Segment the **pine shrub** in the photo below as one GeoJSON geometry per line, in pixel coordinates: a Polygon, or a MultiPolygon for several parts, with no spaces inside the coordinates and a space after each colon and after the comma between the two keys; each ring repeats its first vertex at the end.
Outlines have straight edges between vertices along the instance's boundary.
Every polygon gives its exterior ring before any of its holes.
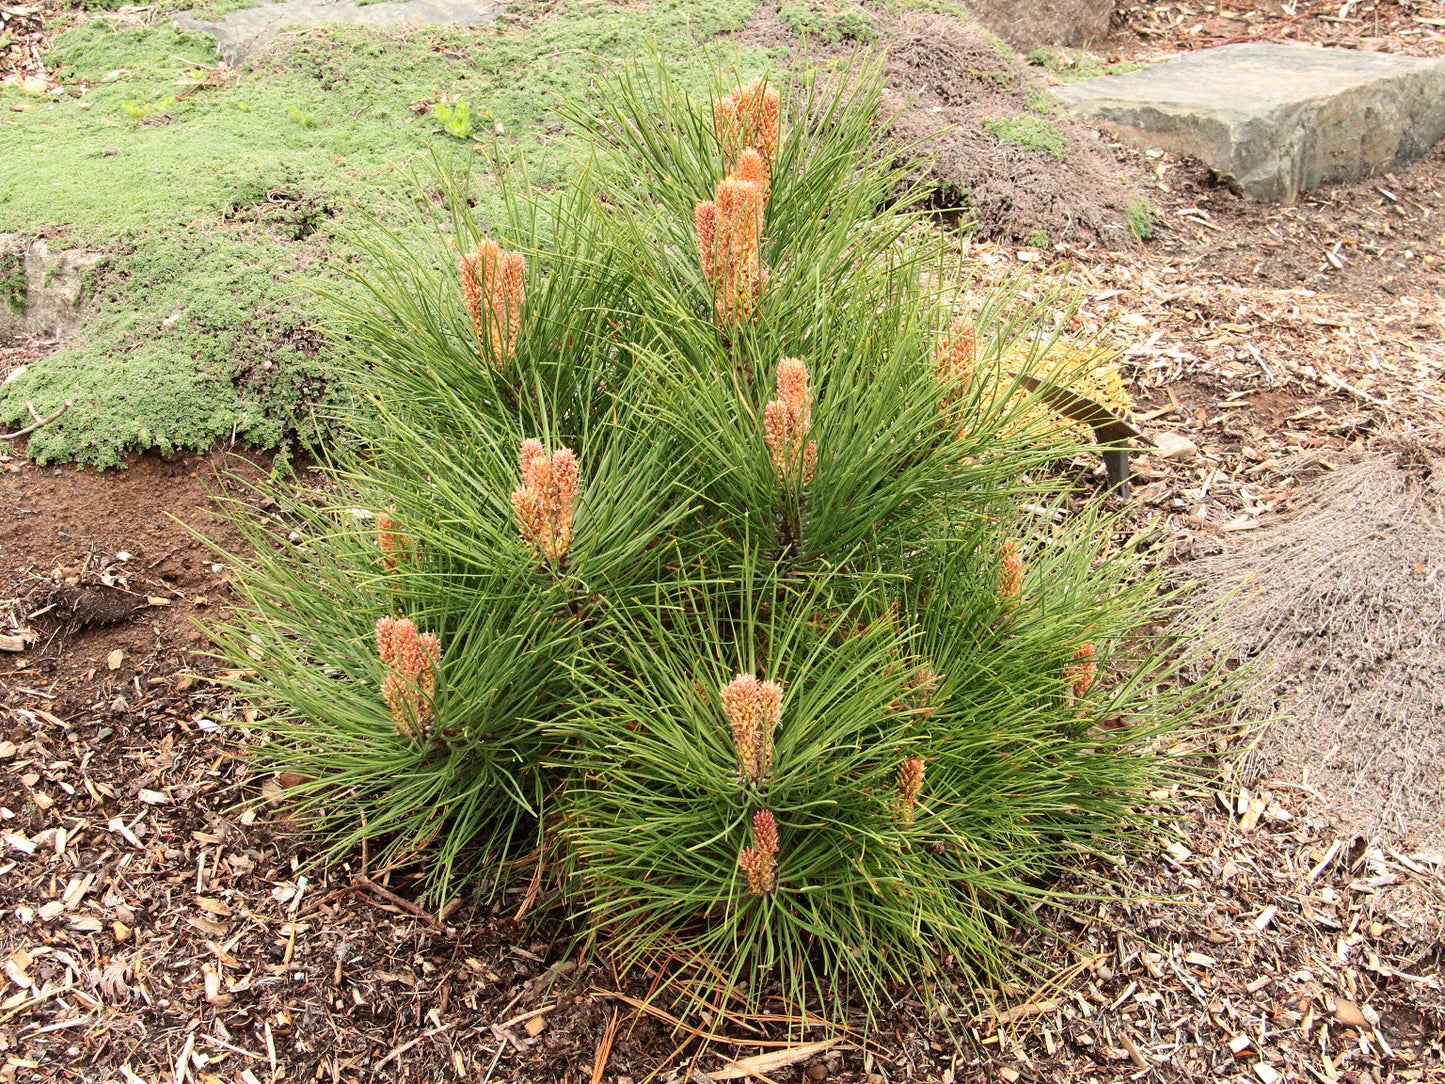
{"type": "Polygon", "coordinates": [[[463,178],[441,184],[455,222],[432,246],[379,229],[352,290],[336,299],[353,407],[331,479],[332,504],[289,508],[299,546],[252,527],[260,554],[244,582],[250,604],[223,636],[260,711],[259,761],[278,770],[333,858],[368,840],[372,867],[410,871],[434,904],[467,887],[484,900],[513,884],[551,884],[577,931],[596,934],[621,963],[666,959],[758,997],[772,991],[794,1008],[859,994],[871,1006],[897,982],[938,990],[950,975],[997,976],[1009,965],[1009,927],[1030,922],[1067,854],[1117,851],[1150,824],[1139,803],[1169,766],[1168,733],[1212,711],[1220,685],[1179,682],[1179,653],[1158,631],[1173,601],[1100,510],[1069,511],[1056,463],[1078,436],[1021,387],[1020,370],[1069,381],[1076,354],[1058,342],[1050,307],[1009,296],[957,313],[958,253],[925,221],[894,154],[879,154],[880,70],[866,62],[842,74],[715,87],[711,103],[693,101],[659,70],[631,69],[569,115],[594,148],[567,191],[540,194],[513,177],[505,217],[483,232],[471,218],[463,178]]]}

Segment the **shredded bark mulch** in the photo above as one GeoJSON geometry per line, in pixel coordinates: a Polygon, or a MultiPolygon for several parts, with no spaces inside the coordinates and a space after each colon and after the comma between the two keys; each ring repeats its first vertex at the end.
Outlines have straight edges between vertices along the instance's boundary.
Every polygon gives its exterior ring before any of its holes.
{"type": "Polygon", "coordinates": [[[42,58],[48,46],[48,39],[44,29],[44,13],[39,7],[0,4],[0,79],[18,81],[31,77],[45,78],[45,69],[42,58]]]}
{"type": "Polygon", "coordinates": [[[0,383],[13,379],[18,371],[52,353],[57,343],[28,336],[19,339],[0,340],[0,383]]]}
{"type": "Polygon", "coordinates": [[[1417,55],[1441,55],[1445,48],[1445,7],[1427,0],[1351,0],[1347,3],[1309,3],[1304,0],[1260,0],[1251,4],[1231,0],[1121,0],[1116,5],[1114,19],[1120,29],[1106,42],[1097,44],[1096,49],[1111,58],[1156,58],[1161,50],[1195,49],[1255,41],[1296,42],[1417,55]]]}
{"type": "Polygon", "coordinates": [[[35,3],[4,2],[0,0],[0,81],[21,85],[28,93],[37,94],[55,90],[45,60],[55,36],[69,25],[86,17],[81,3],[67,4],[62,0],[39,0],[35,3]]]}

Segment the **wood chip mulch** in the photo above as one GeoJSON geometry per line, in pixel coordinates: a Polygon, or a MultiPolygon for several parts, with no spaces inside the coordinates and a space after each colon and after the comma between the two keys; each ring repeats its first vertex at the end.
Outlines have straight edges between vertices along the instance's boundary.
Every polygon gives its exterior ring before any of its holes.
{"type": "Polygon", "coordinates": [[[23,83],[27,80],[38,80],[38,87],[42,92],[48,86],[44,59],[51,37],[44,25],[47,12],[40,7],[0,3],[0,81],[23,83]]]}
{"type": "MultiPolygon", "coordinates": [[[[1292,500],[1305,480],[1288,469],[1308,452],[1330,470],[1330,453],[1360,448],[1378,436],[1407,436],[1445,450],[1445,241],[1438,224],[1445,191],[1445,144],[1398,173],[1304,193],[1295,205],[1255,203],[1218,184],[1199,163],[1160,152],[1142,153],[1102,137],[1122,170],[1159,213],[1153,240],[1135,247],[1058,243],[1042,250],[998,243],[974,246],[980,289],[1006,281],[1025,265],[1034,273],[1029,296],[1059,295],[1080,302],[1067,330],[1117,347],[1145,432],[1188,440],[1133,459],[1141,507],[1157,515],[1185,553],[1201,541],[1211,548],[1231,545],[1230,536],[1292,510],[1292,500]]],[[[1294,41],[1445,56],[1445,7],[1388,1],[1337,4],[1211,3],[1154,3],[1123,6],[1124,26],[1099,52],[1108,61],[1158,62],[1181,51],[1229,43],[1241,25],[1258,40],[1294,41]]]]}
{"type": "Polygon", "coordinates": [[[1445,51],[1445,5],[1427,0],[1243,0],[1121,0],[1116,4],[1115,20],[1123,29],[1107,43],[1109,49],[1130,59],[1145,58],[1160,50],[1186,50],[1255,42],[1303,43],[1420,55],[1439,55],[1445,51]]]}
{"type": "Polygon", "coordinates": [[[1179,835],[1164,851],[1069,876],[1080,892],[1097,894],[1076,916],[1045,914],[1059,936],[1022,945],[1052,980],[1040,991],[933,1026],[919,1007],[902,1001],[884,1027],[868,1033],[815,1027],[801,1036],[727,1005],[712,1019],[675,1020],[664,1001],[643,1008],[649,975],[614,976],[598,956],[577,957],[571,940],[461,902],[431,916],[411,902],[406,885],[369,877],[361,864],[318,870],[307,835],[264,800],[268,784],[230,756],[245,716],[202,682],[186,694],[155,697],[145,712],[109,722],[67,722],[41,708],[18,708],[0,748],[0,967],[0,1081],[171,1081],[374,1080],[625,1081],[720,1080],[735,1058],[767,1057],[763,1079],[869,1081],[1216,1079],[1376,1082],[1436,1080],[1445,1054],[1445,856],[1337,836],[1305,787],[1280,783],[1157,796],[1179,835]]]}

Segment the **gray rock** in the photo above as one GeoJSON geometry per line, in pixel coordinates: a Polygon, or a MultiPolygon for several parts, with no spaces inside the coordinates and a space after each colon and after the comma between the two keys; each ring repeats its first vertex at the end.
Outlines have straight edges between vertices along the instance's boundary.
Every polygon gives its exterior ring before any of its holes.
{"type": "Polygon", "coordinates": [[[1196,52],[1139,73],[1094,79],[1056,88],[1053,93],[1072,113],[1109,131],[1123,142],[1196,157],[1239,193],[1254,199],[1287,201],[1317,185],[1355,180],[1410,164],[1445,134],[1445,60],[1299,45],[1241,44],[1196,52]]]}
{"type": "Polygon", "coordinates": [[[1026,50],[1045,45],[1080,46],[1102,38],[1108,33],[1115,5],[1114,0],[968,0],[967,9],[976,19],[1017,49],[1026,50]]]}
{"type": "MultiPolygon", "coordinates": [[[[82,297],[84,274],[100,257],[101,253],[75,249],[52,252],[45,240],[37,238],[25,248],[23,256],[24,291],[6,289],[0,296],[0,341],[24,335],[46,338],[63,338],[74,332],[83,318],[82,297]]],[[[15,235],[0,234],[0,254],[14,249],[15,235]]]]}
{"type": "Polygon", "coordinates": [[[218,51],[229,63],[238,64],[254,49],[273,40],[284,26],[371,25],[376,26],[448,24],[468,27],[491,24],[506,5],[485,0],[416,0],[362,4],[348,0],[285,0],[237,10],[215,18],[196,17],[192,12],[177,13],[174,23],[182,29],[203,32],[216,38],[218,51]]]}

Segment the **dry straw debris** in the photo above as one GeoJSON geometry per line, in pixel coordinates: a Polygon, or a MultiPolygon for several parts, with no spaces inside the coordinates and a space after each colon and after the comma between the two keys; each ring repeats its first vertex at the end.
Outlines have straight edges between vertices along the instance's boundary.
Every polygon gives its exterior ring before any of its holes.
{"type": "Polygon", "coordinates": [[[1262,528],[1240,545],[1197,563],[1190,571],[1208,584],[1220,608],[1212,632],[1229,650],[1261,668],[1261,709],[1279,714],[1257,737],[1257,769],[1319,790],[1346,828],[1445,848],[1445,568],[1445,465],[1417,444],[1390,452],[1379,450],[1340,464],[1306,486],[1295,501],[1295,512],[1262,528]]]}

